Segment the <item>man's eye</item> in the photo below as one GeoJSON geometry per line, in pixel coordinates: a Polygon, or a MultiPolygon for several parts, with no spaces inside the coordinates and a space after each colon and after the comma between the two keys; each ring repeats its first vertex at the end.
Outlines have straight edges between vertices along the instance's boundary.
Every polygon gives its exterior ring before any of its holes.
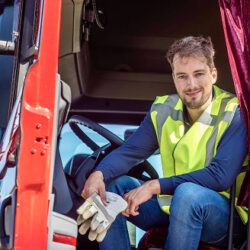
{"type": "Polygon", "coordinates": [[[181,80],[186,78],[185,77],[184,75],[180,75],[176,78],[181,80]]]}
{"type": "Polygon", "coordinates": [[[204,75],[204,73],[200,72],[201,73],[196,73],[195,75],[196,77],[200,77],[204,75]]]}

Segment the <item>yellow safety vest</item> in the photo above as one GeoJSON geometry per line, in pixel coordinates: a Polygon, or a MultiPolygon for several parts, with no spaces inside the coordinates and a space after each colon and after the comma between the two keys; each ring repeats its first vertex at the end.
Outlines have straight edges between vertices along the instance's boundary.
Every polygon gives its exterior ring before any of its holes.
{"type": "MultiPolygon", "coordinates": [[[[151,118],[155,129],[160,150],[163,173],[164,178],[192,172],[203,168],[209,165],[212,159],[216,154],[217,148],[221,138],[233,119],[235,112],[238,106],[238,102],[236,97],[229,93],[220,89],[216,86],[214,86],[214,96],[211,103],[201,115],[186,132],[185,128],[183,108],[183,104],[178,95],[169,95],[157,97],[151,108],[151,118]]],[[[172,196],[168,195],[159,195],[158,200],[163,210],[169,214],[169,210],[172,196]]],[[[235,206],[245,224],[247,221],[247,208],[235,206]]],[[[237,178],[236,193],[236,197],[238,197],[240,187],[244,178],[244,174],[240,174],[237,178]]],[[[220,193],[229,198],[229,190],[220,193]]]]}

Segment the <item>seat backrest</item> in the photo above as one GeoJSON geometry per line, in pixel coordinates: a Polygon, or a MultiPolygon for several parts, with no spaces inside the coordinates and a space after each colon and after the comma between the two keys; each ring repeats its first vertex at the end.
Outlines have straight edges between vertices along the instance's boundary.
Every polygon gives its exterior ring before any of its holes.
{"type": "MultiPolygon", "coordinates": [[[[63,166],[60,155],[58,145],[57,145],[55,161],[53,180],[53,192],[55,195],[54,207],[53,211],[63,214],[67,214],[68,211],[72,208],[73,204],[66,178],[64,171],[63,166]]],[[[60,88],[59,110],[58,121],[58,134],[59,134],[64,123],[66,122],[70,107],[71,101],[71,90],[68,84],[61,80],[59,88],[60,88]]]]}
{"type": "Polygon", "coordinates": [[[71,103],[71,90],[68,84],[61,80],[60,83],[60,92],[59,109],[59,114],[58,121],[59,133],[64,123],[66,122],[70,107],[71,103]]]}

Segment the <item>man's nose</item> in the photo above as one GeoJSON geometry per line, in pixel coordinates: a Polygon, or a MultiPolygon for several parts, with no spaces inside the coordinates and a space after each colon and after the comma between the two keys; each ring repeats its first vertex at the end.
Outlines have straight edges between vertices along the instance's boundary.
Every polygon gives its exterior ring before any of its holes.
{"type": "Polygon", "coordinates": [[[195,85],[195,80],[193,76],[189,76],[191,77],[188,77],[187,81],[187,85],[190,87],[196,86],[195,85]]]}

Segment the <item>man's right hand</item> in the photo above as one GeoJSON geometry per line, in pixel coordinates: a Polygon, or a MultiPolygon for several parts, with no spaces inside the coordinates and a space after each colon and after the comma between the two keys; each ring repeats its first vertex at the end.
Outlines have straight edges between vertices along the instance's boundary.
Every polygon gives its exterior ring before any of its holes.
{"type": "Polygon", "coordinates": [[[82,196],[85,200],[89,197],[95,192],[100,195],[101,199],[105,206],[107,204],[106,201],[106,195],[105,188],[104,179],[103,175],[101,171],[95,171],[89,176],[86,182],[83,190],[81,194],[82,196]]]}
{"type": "Polygon", "coordinates": [[[104,206],[101,200],[101,198],[98,194],[94,193],[88,198],[85,201],[77,210],[78,216],[77,220],[77,224],[81,227],[79,227],[79,233],[83,235],[89,230],[89,234],[88,237],[90,241],[97,240],[99,243],[103,240],[107,232],[107,231],[118,214],[125,210],[127,206],[127,202],[123,198],[117,194],[109,192],[106,192],[107,202],[108,202],[107,206],[104,206]]]}

